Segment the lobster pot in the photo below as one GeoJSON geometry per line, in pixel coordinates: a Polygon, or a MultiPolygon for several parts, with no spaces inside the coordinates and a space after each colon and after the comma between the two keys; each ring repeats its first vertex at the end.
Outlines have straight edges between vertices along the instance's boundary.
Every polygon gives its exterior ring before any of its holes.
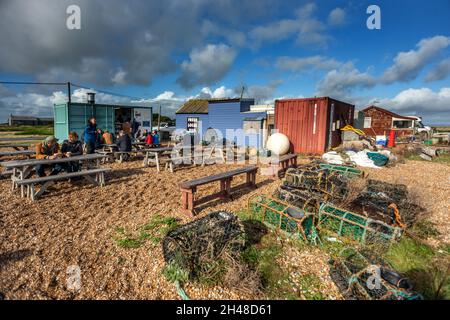
{"type": "Polygon", "coordinates": [[[337,172],[330,172],[327,170],[317,170],[313,171],[308,168],[305,171],[301,168],[289,168],[286,172],[283,182],[283,186],[288,186],[292,188],[296,188],[317,190],[321,192],[324,192],[333,197],[343,199],[348,194],[348,178],[337,172]]]}
{"type": "Polygon", "coordinates": [[[307,212],[299,208],[292,206],[287,203],[277,199],[275,199],[266,195],[255,195],[249,199],[248,208],[250,213],[263,222],[277,229],[293,234],[299,235],[301,239],[308,241],[308,240],[313,241],[315,236],[314,217],[313,213],[307,212]]]}
{"type": "Polygon", "coordinates": [[[323,195],[322,193],[299,189],[291,188],[287,186],[282,186],[277,189],[276,195],[279,199],[283,201],[293,205],[307,212],[313,213],[317,213],[319,207],[322,200],[323,195]]]}
{"type": "Polygon", "coordinates": [[[203,271],[202,268],[212,262],[217,260],[226,247],[233,250],[241,248],[245,242],[242,229],[236,217],[231,213],[224,211],[218,211],[209,214],[204,217],[187,224],[181,226],[168,233],[162,242],[164,259],[167,264],[175,264],[180,268],[188,273],[190,278],[193,279],[203,271]]]}
{"type": "Polygon", "coordinates": [[[331,261],[330,272],[331,277],[346,299],[371,300],[421,300],[423,297],[412,290],[412,286],[408,279],[402,277],[393,270],[374,264],[358,251],[352,248],[347,248],[341,251],[337,259],[331,261]]]}
{"type": "Polygon", "coordinates": [[[318,227],[329,230],[340,236],[343,236],[357,241],[361,243],[374,243],[398,240],[401,236],[403,231],[402,228],[390,226],[380,221],[374,220],[340,208],[336,207],[329,203],[324,203],[319,207],[318,220],[318,227]]]}
{"type": "Polygon", "coordinates": [[[363,177],[365,173],[361,170],[357,168],[349,166],[337,165],[325,163],[320,163],[319,165],[321,169],[324,169],[329,171],[330,172],[336,172],[341,174],[347,177],[348,178],[363,177]]]}

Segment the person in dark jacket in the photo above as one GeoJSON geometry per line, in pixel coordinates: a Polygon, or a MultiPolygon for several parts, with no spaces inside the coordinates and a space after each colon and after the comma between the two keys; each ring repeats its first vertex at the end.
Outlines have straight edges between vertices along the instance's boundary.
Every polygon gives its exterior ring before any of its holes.
{"type": "MultiPolygon", "coordinates": [[[[122,129],[121,131],[120,129],[119,134],[117,141],[118,150],[122,152],[130,152],[132,149],[132,142],[129,134],[126,134],[122,129]]],[[[123,157],[126,161],[128,158],[128,154],[124,154],[123,157]]]]}
{"type": "Polygon", "coordinates": [[[86,145],[86,153],[89,154],[93,154],[95,151],[95,147],[97,139],[97,134],[96,121],[95,117],[91,117],[88,122],[87,126],[85,127],[84,134],[84,141],[86,145]]]}
{"type": "MultiPolygon", "coordinates": [[[[69,135],[69,139],[64,141],[61,148],[61,153],[62,151],[63,156],[68,157],[78,156],[83,154],[83,150],[82,145],[78,138],[78,134],[75,132],[70,132],[69,135]]],[[[79,162],[75,161],[67,163],[67,164],[66,168],[67,172],[75,172],[79,171],[80,165],[79,167],[79,162]]]]}

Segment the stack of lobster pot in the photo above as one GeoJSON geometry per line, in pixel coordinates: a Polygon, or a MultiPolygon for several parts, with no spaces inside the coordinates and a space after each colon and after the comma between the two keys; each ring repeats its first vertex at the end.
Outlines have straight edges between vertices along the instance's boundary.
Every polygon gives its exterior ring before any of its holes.
{"type": "Polygon", "coordinates": [[[317,165],[312,164],[295,168],[290,168],[287,170],[281,186],[277,190],[277,197],[298,207],[311,212],[316,212],[322,202],[341,200],[345,198],[348,192],[348,178],[342,174],[337,172],[331,172],[326,169],[322,169],[317,165]]]}

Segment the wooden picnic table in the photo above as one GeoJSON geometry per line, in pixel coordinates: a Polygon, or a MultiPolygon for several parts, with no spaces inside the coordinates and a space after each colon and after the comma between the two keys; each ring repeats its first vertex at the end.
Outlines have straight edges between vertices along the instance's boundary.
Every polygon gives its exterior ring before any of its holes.
{"type": "Polygon", "coordinates": [[[4,138],[0,138],[0,142],[3,141],[38,141],[42,141],[47,137],[43,136],[45,137],[16,137],[4,138]]]}
{"type": "Polygon", "coordinates": [[[17,151],[24,150],[29,150],[27,149],[31,146],[28,144],[0,144],[0,148],[11,148],[17,151]]]}
{"type": "MultiPolygon", "coordinates": [[[[17,187],[16,181],[24,180],[28,177],[35,166],[40,164],[47,165],[51,165],[59,163],[75,162],[77,161],[86,162],[95,161],[96,163],[95,167],[99,167],[101,158],[102,160],[106,155],[96,154],[85,154],[77,156],[70,157],[66,157],[54,159],[36,159],[14,160],[10,161],[0,162],[0,166],[4,167],[6,171],[7,170],[12,170],[11,181],[12,179],[12,191],[17,187]]],[[[23,194],[23,187],[21,187],[22,196],[23,194]]]]}
{"type": "Polygon", "coordinates": [[[137,151],[140,152],[145,153],[145,155],[143,163],[144,166],[148,166],[152,163],[156,163],[157,170],[159,173],[160,169],[160,158],[164,153],[168,153],[173,150],[173,147],[160,147],[156,148],[147,148],[139,150],[137,151]]]}
{"type": "Polygon", "coordinates": [[[0,158],[3,157],[11,157],[24,155],[26,156],[30,156],[35,155],[35,151],[29,150],[21,150],[17,151],[14,151],[0,152],[0,158]]]}

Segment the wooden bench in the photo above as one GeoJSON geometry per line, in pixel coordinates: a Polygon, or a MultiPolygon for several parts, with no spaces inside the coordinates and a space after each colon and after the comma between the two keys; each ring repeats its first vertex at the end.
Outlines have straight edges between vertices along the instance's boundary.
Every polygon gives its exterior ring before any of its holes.
{"type": "Polygon", "coordinates": [[[256,175],[258,168],[256,165],[230,171],[209,176],[204,177],[197,179],[183,182],[179,184],[180,189],[182,193],[182,208],[185,213],[193,214],[194,206],[195,201],[194,196],[198,186],[204,185],[218,181],[220,181],[220,192],[219,196],[225,199],[231,197],[231,182],[234,176],[246,173],[246,187],[256,187],[256,175]]]}
{"type": "Polygon", "coordinates": [[[275,159],[270,161],[270,164],[274,167],[275,167],[273,171],[273,176],[274,176],[280,172],[284,172],[286,170],[290,167],[297,166],[297,155],[295,154],[287,154],[279,157],[275,157],[275,159]]]}
{"type": "MultiPolygon", "coordinates": [[[[24,179],[20,180],[15,178],[15,183],[19,186],[27,186],[26,195],[33,201],[42,195],[50,184],[55,181],[64,180],[77,177],[83,177],[95,185],[100,186],[105,186],[105,180],[104,173],[110,170],[105,168],[100,168],[98,169],[84,170],[76,172],[64,174],[54,175],[36,178],[24,179]],[[40,188],[36,193],[35,188],[35,184],[41,184],[40,188]]],[[[23,190],[21,196],[24,197],[24,193],[23,190]]]]}

